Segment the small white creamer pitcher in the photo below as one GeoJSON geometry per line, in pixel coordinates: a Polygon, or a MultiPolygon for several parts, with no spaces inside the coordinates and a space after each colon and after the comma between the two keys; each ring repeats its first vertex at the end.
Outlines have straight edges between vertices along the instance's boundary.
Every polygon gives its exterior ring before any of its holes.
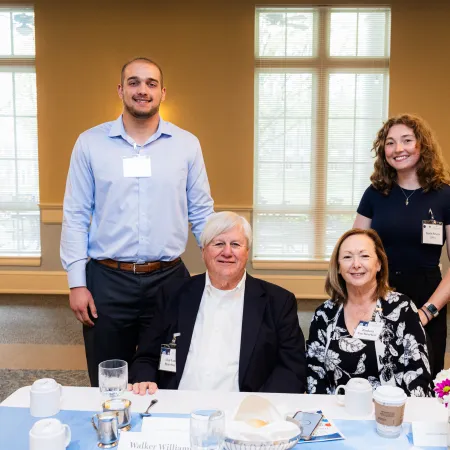
{"type": "Polygon", "coordinates": [[[373,409],[373,403],[372,399],[373,391],[371,386],[368,380],[361,378],[351,378],[346,385],[339,385],[336,389],[336,395],[338,404],[345,405],[345,409],[348,414],[355,416],[366,416],[372,413],[373,409]],[[344,389],[345,395],[340,395],[339,391],[344,389]]]}

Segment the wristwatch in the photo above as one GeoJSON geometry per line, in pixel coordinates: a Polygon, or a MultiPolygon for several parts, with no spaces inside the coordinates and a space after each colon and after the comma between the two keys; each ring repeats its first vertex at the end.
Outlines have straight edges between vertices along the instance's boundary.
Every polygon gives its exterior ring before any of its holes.
{"type": "Polygon", "coordinates": [[[434,305],[430,303],[426,303],[424,306],[431,315],[435,318],[439,315],[439,311],[438,310],[434,305]]]}

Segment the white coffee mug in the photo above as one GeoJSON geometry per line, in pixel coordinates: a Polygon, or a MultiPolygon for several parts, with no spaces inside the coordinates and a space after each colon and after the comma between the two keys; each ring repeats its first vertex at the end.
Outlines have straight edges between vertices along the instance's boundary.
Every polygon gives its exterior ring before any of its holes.
{"type": "Polygon", "coordinates": [[[373,410],[373,404],[372,400],[373,390],[368,380],[361,378],[353,378],[348,381],[347,385],[339,385],[336,390],[337,402],[341,405],[345,405],[346,412],[351,415],[360,416],[365,416],[371,414],[373,410]],[[340,395],[339,392],[342,388],[346,395],[340,395]]]}
{"type": "Polygon", "coordinates": [[[31,387],[30,392],[30,412],[33,417],[48,417],[57,414],[60,410],[62,387],[54,379],[48,378],[44,378],[35,381],[31,387]]]}
{"type": "Polygon", "coordinates": [[[70,443],[71,439],[71,431],[68,425],[61,423],[58,419],[52,418],[48,418],[37,421],[33,426],[29,433],[29,450],[65,450],[70,443]]]}

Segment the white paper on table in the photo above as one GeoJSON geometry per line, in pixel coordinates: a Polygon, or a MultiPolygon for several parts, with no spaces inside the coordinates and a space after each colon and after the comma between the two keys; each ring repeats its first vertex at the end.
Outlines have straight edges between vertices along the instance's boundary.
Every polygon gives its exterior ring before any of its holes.
{"type": "Polygon", "coordinates": [[[150,434],[159,431],[170,432],[174,431],[178,432],[186,432],[189,436],[190,424],[190,418],[181,418],[159,417],[143,417],[141,432],[150,434]]]}
{"type": "Polygon", "coordinates": [[[140,432],[129,432],[121,433],[119,443],[118,450],[130,450],[134,449],[153,450],[190,450],[190,444],[189,433],[181,432],[171,432],[169,436],[164,430],[163,432],[159,431],[151,434],[140,432]]]}
{"type": "Polygon", "coordinates": [[[415,446],[422,447],[447,447],[447,442],[448,426],[447,422],[412,422],[412,426],[413,440],[415,446]]]}

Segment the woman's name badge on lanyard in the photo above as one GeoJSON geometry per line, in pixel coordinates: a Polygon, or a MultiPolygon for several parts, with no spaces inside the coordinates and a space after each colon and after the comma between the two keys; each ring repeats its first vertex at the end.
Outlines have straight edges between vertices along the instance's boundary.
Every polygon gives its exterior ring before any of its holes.
{"type": "Polygon", "coordinates": [[[152,174],[151,169],[151,163],[150,156],[138,155],[128,157],[123,157],[123,177],[131,177],[142,178],[151,177],[152,174]]]}
{"type": "Polygon", "coordinates": [[[377,340],[383,328],[383,322],[367,321],[360,321],[354,333],[353,338],[357,339],[373,341],[377,340]]]}
{"type": "Polygon", "coordinates": [[[435,221],[433,213],[431,209],[429,211],[432,220],[422,220],[422,243],[425,244],[443,245],[443,222],[435,221]]]}
{"type": "Polygon", "coordinates": [[[181,333],[174,333],[173,338],[171,343],[161,345],[160,362],[159,366],[159,370],[176,373],[176,339],[181,333]]]}

